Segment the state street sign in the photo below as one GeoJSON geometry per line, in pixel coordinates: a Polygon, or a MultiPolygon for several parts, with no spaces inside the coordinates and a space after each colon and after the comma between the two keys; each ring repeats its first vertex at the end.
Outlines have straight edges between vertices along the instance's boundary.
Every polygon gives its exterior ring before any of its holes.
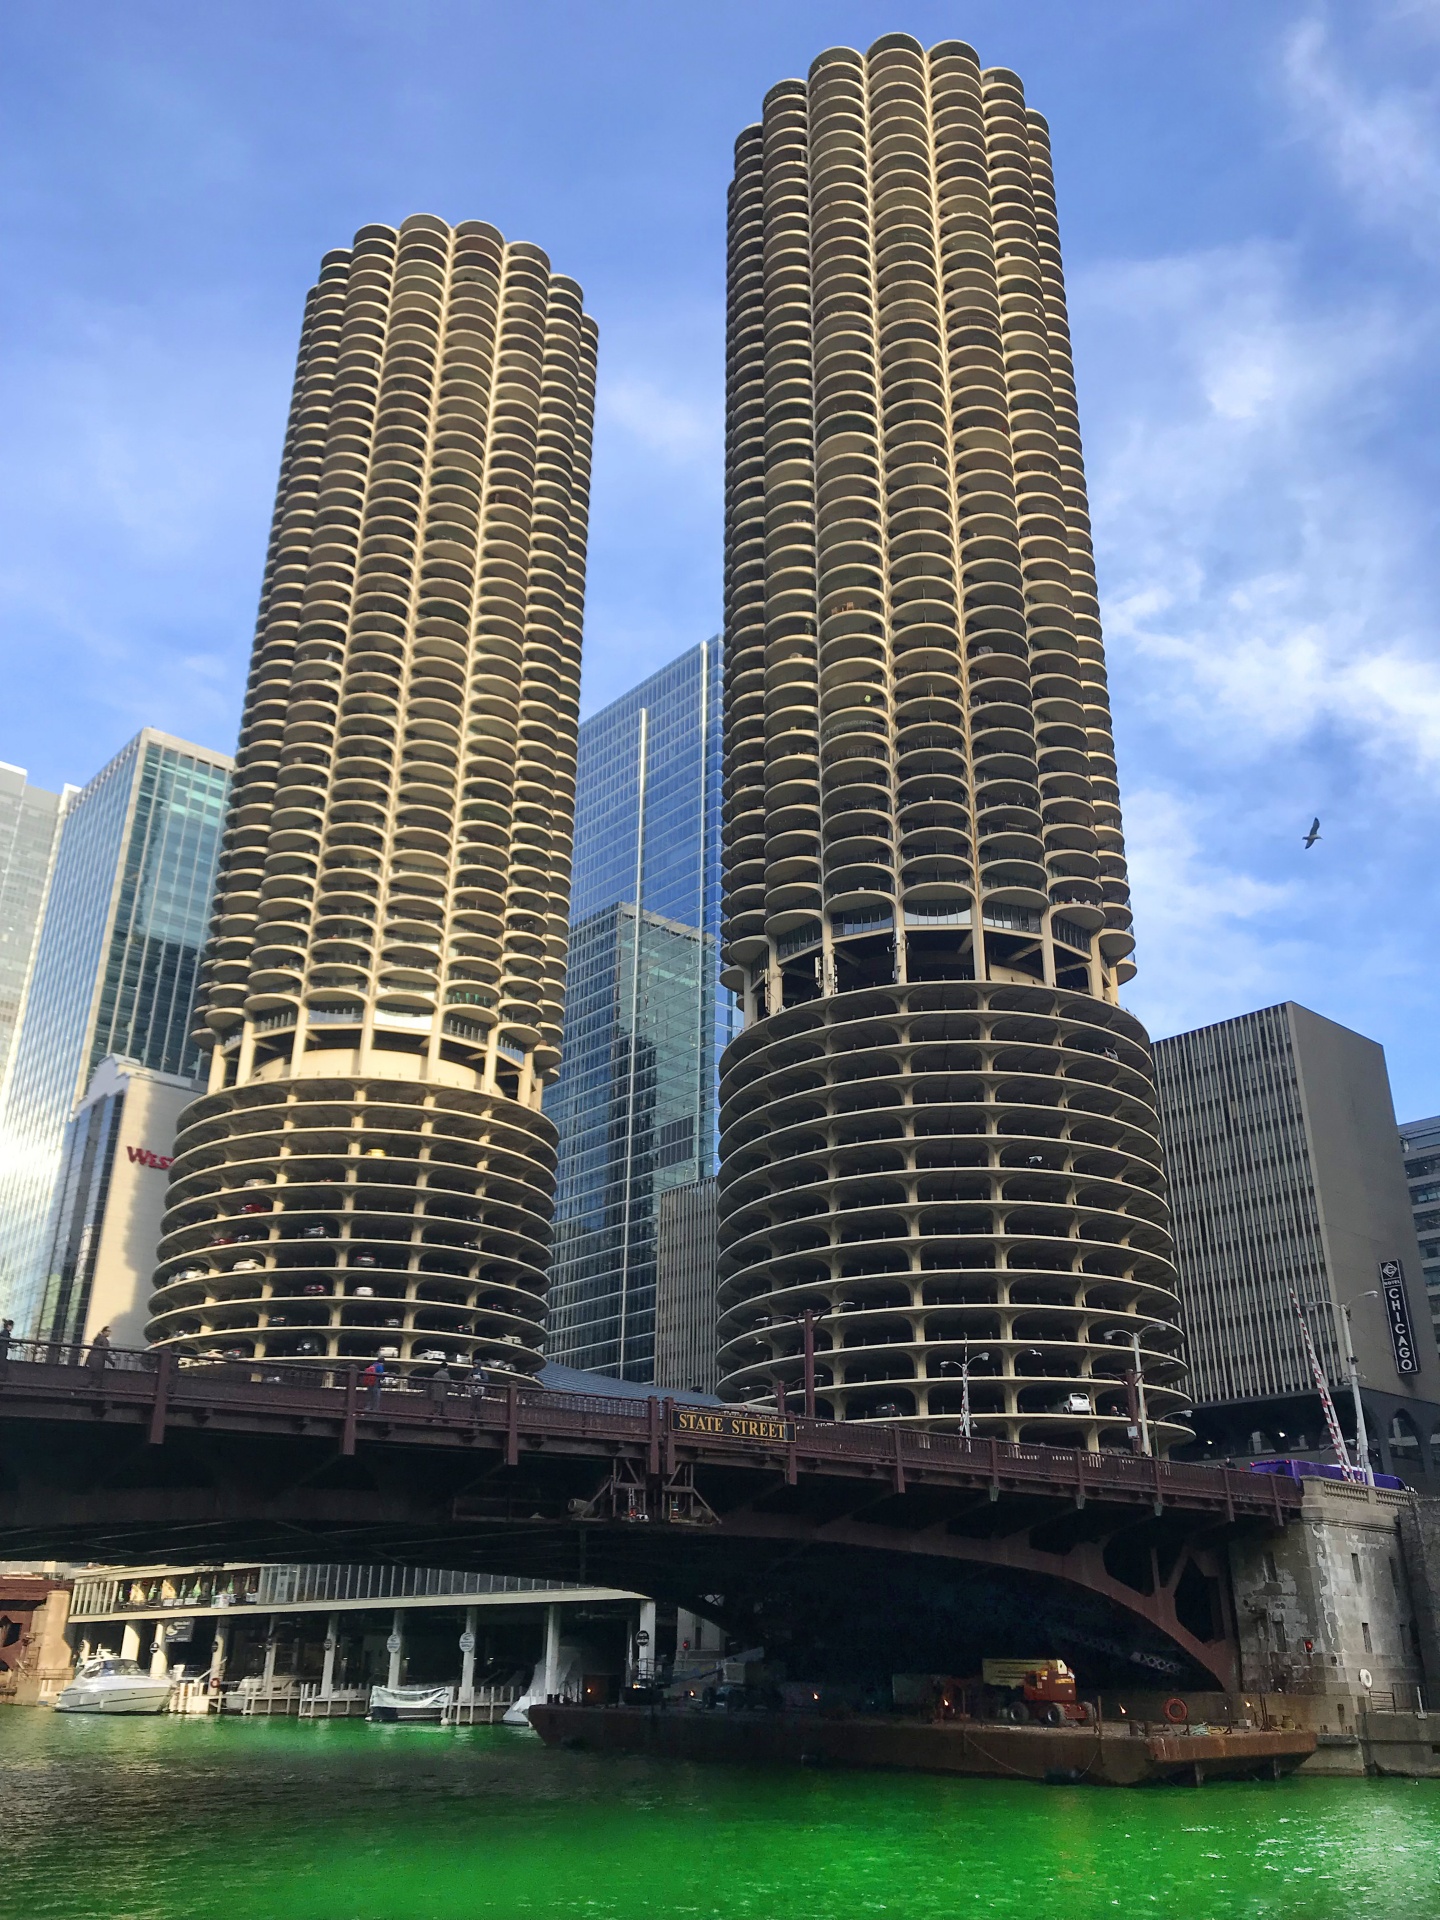
{"type": "Polygon", "coordinates": [[[772,1444],[787,1444],[794,1436],[794,1422],[774,1415],[736,1410],[687,1407],[674,1407],[671,1416],[671,1431],[697,1438],[729,1438],[772,1444]]]}
{"type": "Polygon", "coordinates": [[[1380,1261],[1378,1269],[1381,1286],[1381,1296],[1387,1317],[1396,1374],[1404,1378],[1420,1373],[1420,1364],[1414,1340],[1402,1262],[1392,1259],[1380,1261]]]}

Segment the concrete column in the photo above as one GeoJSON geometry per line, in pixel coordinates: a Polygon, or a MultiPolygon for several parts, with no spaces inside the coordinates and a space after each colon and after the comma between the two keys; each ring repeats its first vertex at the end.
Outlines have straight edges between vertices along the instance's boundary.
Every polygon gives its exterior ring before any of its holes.
{"type": "Polygon", "coordinates": [[[335,1660],[338,1643],[339,1613],[333,1612],[328,1616],[324,1649],[324,1658],[320,1692],[322,1698],[329,1698],[333,1692],[335,1660]]]}
{"type": "Polygon", "coordinates": [[[162,1623],[157,1622],[154,1627],[149,1669],[152,1677],[164,1678],[168,1671],[168,1663],[166,1655],[162,1623]]]}
{"type": "Polygon", "coordinates": [[[211,1689],[218,1691],[222,1683],[228,1654],[231,1628],[228,1622],[217,1623],[212,1651],[209,1679],[211,1689]]]}
{"type": "Polygon", "coordinates": [[[676,1668],[693,1658],[699,1649],[698,1616],[686,1609],[677,1607],[676,1624],[676,1668]]]}
{"type": "Polygon", "coordinates": [[[459,1698],[465,1701],[472,1701],[474,1693],[475,1655],[478,1614],[478,1608],[472,1606],[465,1610],[463,1631],[460,1643],[462,1654],[462,1667],[459,1698]]]}
{"type": "Polygon", "coordinates": [[[655,1670],[657,1615],[656,1603],[652,1600],[642,1601],[639,1614],[639,1627],[637,1642],[636,1679],[639,1683],[653,1679],[655,1670]]]}
{"type": "Polygon", "coordinates": [[[546,1701],[559,1690],[560,1608],[558,1604],[551,1603],[546,1610],[543,1681],[543,1694],[546,1701]]]}
{"type": "Polygon", "coordinates": [[[128,1622],[122,1628],[121,1657],[138,1661],[140,1650],[140,1632],[137,1624],[128,1622]]]}
{"type": "Polygon", "coordinates": [[[267,1637],[261,1689],[265,1693],[273,1687],[277,1647],[275,1635],[278,1622],[272,1615],[267,1637]]]}
{"type": "Polygon", "coordinates": [[[402,1609],[396,1608],[393,1613],[391,1634],[388,1641],[389,1661],[386,1685],[394,1689],[402,1684],[402,1677],[404,1653],[404,1617],[402,1609]]]}

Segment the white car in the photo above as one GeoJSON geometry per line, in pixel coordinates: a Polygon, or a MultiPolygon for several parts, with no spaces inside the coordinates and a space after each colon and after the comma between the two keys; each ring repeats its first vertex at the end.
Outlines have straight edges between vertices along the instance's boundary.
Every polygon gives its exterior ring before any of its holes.
{"type": "Polygon", "coordinates": [[[230,1271],[237,1272],[258,1271],[263,1269],[263,1262],[252,1257],[235,1262],[230,1271]]]}

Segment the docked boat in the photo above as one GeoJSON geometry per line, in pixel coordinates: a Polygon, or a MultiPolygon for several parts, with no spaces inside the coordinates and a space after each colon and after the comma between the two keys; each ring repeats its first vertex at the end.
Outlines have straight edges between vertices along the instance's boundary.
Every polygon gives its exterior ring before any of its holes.
{"type": "Polygon", "coordinates": [[[1128,1786],[1165,1781],[1197,1785],[1209,1779],[1276,1778],[1297,1768],[1316,1748],[1316,1735],[1309,1730],[1192,1728],[1150,1732],[1136,1726],[1071,1725],[1056,1727],[981,1721],[938,1722],[876,1715],[830,1718],[799,1713],[535,1704],[529,1708],[529,1721],[547,1745],[606,1753],[641,1753],[668,1760],[717,1761],[754,1765],[791,1764],[926,1772],[1068,1784],[1089,1783],[1128,1786]]]}
{"type": "Polygon", "coordinates": [[[155,1676],[143,1670],[135,1660],[103,1654],[81,1663],[72,1682],[56,1697],[55,1711],[114,1714],[157,1714],[168,1710],[173,1690],[172,1682],[165,1675],[155,1676]]]}
{"type": "Polygon", "coordinates": [[[438,1724],[442,1721],[454,1697],[454,1689],[446,1685],[375,1686],[370,1689],[368,1719],[377,1722],[428,1722],[438,1724]]]}

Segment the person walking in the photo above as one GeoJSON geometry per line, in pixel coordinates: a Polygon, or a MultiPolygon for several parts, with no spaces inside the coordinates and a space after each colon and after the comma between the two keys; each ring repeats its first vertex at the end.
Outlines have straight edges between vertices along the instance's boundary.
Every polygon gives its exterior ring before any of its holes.
{"type": "Polygon", "coordinates": [[[385,1375],[385,1369],[383,1361],[377,1358],[364,1371],[361,1377],[367,1388],[367,1404],[370,1411],[379,1409],[381,1391],[385,1375]]]}
{"type": "Polygon", "coordinates": [[[13,1318],[4,1318],[0,1323],[0,1365],[8,1360],[9,1349],[13,1339],[13,1318]]]}
{"type": "Polygon", "coordinates": [[[111,1326],[107,1323],[93,1336],[85,1362],[85,1367],[99,1374],[114,1364],[111,1344],[111,1326]]]}
{"type": "Polygon", "coordinates": [[[432,1403],[432,1417],[439,1419],[444,1413],[453,1378],[447,1362],[442,1361],[430,1378],[430,1392],[432,1403]]]}
{"type": "Polygon", "coordinates": [[[468,1393],[473,1406],[477,1406],[484,1401],[486,1390],[486,1377],[483,1362],[477,1354],[466,1382],[468,1393]]]}

